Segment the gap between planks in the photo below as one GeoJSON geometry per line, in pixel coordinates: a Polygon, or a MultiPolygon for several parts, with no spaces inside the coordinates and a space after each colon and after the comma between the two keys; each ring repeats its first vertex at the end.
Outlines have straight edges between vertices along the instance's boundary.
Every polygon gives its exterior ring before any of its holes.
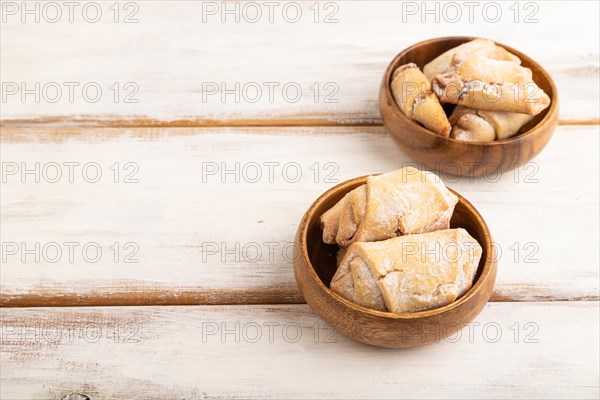
{"type": "MultiPolygon", "coordinates": [[[[191,118],[190,119],[162,120],[144,117],[133,116],[129,118],[119,118],[115,116],[108,116],[104,118],[95,116],[84,116],[77,118],[66,116],[34,118],[28,119],[12,119],[0,120],[0,127],[13,128],[37,128],[41,126],[49,128],[56,127],[95,128],[175,128],[179,127],[190,128],[208,128],[212,127],[229,128],[274,127],[379,127],[383,126],[380,118],[352,118],[345,117],[337,119],[315,115],[315,118],[304,118],[297,116],[291,116],[279,119],[243,119],[227,120],[191,118]]],[[[559,125],[600,125],[600,119],[595,118],[586,120],[564,119],[559,119],[559,125]]]]}
{"type": "MultiPolygon", "coordinates": [[[[304,299],[294,284],[276,287],[259,287],[250,289],[226,290],[221,289],[199,290],[164,289],[137,291],[120,290],[114,293],[96,293],[81,295],[71,293],[55,294],[48,296],[42,294],[22,296],[12,296],[4,294],[0,297],[0,307],[73,307],[124,306],[200,306],[249,305],[270,305],[305,304],[304,299]]],[[[489,301],[499,303],[571,302],[600,301],[600,296],[591,295],[572,297],[559,297],[551,295],[537,295],[532,299],[520,298],[516,299],[499,292],[494,292],[489,301]]]]}

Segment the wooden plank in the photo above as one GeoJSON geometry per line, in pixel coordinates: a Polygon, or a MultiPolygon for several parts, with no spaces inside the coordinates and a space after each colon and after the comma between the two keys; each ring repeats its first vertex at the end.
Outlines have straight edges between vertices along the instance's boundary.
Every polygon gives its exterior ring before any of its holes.
{"type": "MultiPolygon", "coordinates": [[[[314,199],[337,182],[366,174],[389,171],[412,163],[379,127],[300,128],[92,128],[39,128],[33,129],[4,128],[2,134],[3,185],[0,196],[2,220],[1,304],[13,306],[177,304],[302,303],[292,270],[293,238],[301,217],[314,199]],[[73,165],[72,184],[69,179],[69,165],[73,165]],[[33,172],[38,168],[40,183],[33,172]],[[62,174],[55,184],[57,170],[62,174]]],[[[549,145],[534,162],[500,177],[490,174],[484,179],[454,178],[448,168],[441,178],[475,204],[487,221],[501,253],[494,301],[598,300],[598,140],[598,126],[559,127],[549,145]]]]}
{"type": "MultiPolygon", "coordinates": [[[[93,400],[133,398],[158,399],[204,398],[209,399],[234,398],[495,398],[597,398],[599,393],[598,302],[553,302],[549,303],[490,303],[476,319],[455,336],[426,347],[394,351],[367,346],[346,338],[334,331],[304,305],[70,308],[2,309],[2,383],[0,391],[3,399],[60,399],[66,394],[74,392],[85,394],[93,400]]],[[[425,335],[437,335],[434,329],[425,335]]]]}
{"type": "Polygon", "coordinates": [[[453,10],[443,3],[346,1],[324,2],[278,2],[271,15],[266,2],[254,2],[254,6],[241,2],[154,1],[121,3],[116,24],[113,2],[97,2],[102,12],[99,22],[86,22],[95,18],[95,7],[84,10],[84,2],[74,11],[70,23],[68,8],[58,2],[62,17],[54,23],[54,10],[38,4],[41,22],[34,22],[35,14],[24,14],[22,2],[6,2],[4,7],[18,7],[6,13],[1,39],[3,88],[2,119],[4,124],[58,123],[68,120],[75,124],[117,126],[171,126],[380,124],[377,97],[380,79],[386,66],[396,53],[418,41],[439,36],[468,35],[489,37],[521,50],[540,62],[554,77],[560,91],[561,121],[565,123],[598,123],[599,84],[597,2],[581,1],[572,2],[544,1],[514,3],[480,2],[472,12],[463,2],[453,2],[460,8],[453,10]],[[25,89],[32,89],[41,96],[37,103],[34,94],[22,95],[25,89]],[[296,9],[300,5],[300,19],[294,23],[296,9]],[[262,14],[258,22],[252,22],[257,11],[262,14]],[[500,19],[494,22],[496,9],[500,9],[500,19]],[[426,15],[426,8],[439,10],[426,15]],[[224,7],[235,12],[224,15],[224,7]]]}

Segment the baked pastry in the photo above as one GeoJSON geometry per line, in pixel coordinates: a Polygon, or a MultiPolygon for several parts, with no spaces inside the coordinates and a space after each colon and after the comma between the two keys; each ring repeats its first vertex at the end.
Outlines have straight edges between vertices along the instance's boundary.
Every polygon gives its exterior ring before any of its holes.
{"type": "Polygon", "coordinates": [[[488,39],[476,39],[448,50],[424,66],[422,73],[414,63],[405,64],[394,71],[391,86],[392,94],[399,107],[406,116],[422,124],[430,130],[442,136],[468,141],[483,142],[505,139],[514,135],[530,120],[549,106],[551,101],[549,97],[534,81],[532,71],[528,68],[521,66],[521,59],[488,39]],[[440,103],[458,104],[450,118],[447,117],[440,103]]]}
{"type": "Polygon", "coordinates": [[[445,73],[436,75],[432,79],[432,87],[442,102],[464,105],[473,108],[486,110],[522,113],[536,115],[549,106],[551,100],[548,96],[533,80],[531,70],[511,61],[501,61],[485,57],[478,53],[474,53],[463,58],[455,56],[452,62],[452,68],[445,73]]]}
{"type": "Polygon", "coordinates": [[[331,282],[330,289],[353,303],[376,310],[397,313],[415,312],[444,306],[451,303],[468,291],[472,286],[482,253],[482,249],[478,242],[463,228],[442,230],[423,234],[402,236],[379,242],[362,243],[354,243],[347,249],[331,282]]]}
{"type": "Polygon", "coordinates": [[[520,64],[521,60],[516,56],[501,47],[496,45],[493,41],[486,39],[476,39],[458,46],[445,52],[424,66],[423,71],[424,75],[430,80],[435,76],[447,72],[452,66],[453,58],[455,61],[466,58],[470,54],[477,53],[485,57],[498,60],[510,61],[514,63],[520,64]]]}
{"type": "Polygon", "coordinates": [[[343,248],[356,241],[365,242],[383,240],[403,235],[429,232],[448,228],[453,211],[458,200],[457,196],[450,192],[438,176],[433,173],[410,166],[378,176],[369,176],[367,183],[351,191],[335,205],[321,216],[321,223],[323,231],[323,242],[330,244],[337,244],[343,248]]]}
{"type": "Polygon", "coordinates": [[[460,140],[482,142],[487,142],[509,138],[518,132],[520,128],[532,119],[533,115],[517,113],[497,111],[479,110],[463,106],[457,106],[454,110],[449,119],[452,129],[450,137],[460,140]]]}
{"type": "Polygon", "coordinates": [[[430,130],[442,136],[448,137],[451,128],[446,115],[436,95],[432,92],[432,88],[430,82],[414,63],[409,63],[398,68],[394,71],[391,85],[391,89],[394,99],[401,110],[406,116],[422,124],[430,130]]]}

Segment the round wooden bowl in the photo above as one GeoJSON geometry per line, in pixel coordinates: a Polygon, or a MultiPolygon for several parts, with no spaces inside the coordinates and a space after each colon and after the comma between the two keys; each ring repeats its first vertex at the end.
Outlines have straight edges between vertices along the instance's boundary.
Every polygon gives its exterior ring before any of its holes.
{"type": "MultiPolygon", "coordinates": [[[[403,151],[430,169],[446,174],[466,176],[493,176],[518,167],[533,159],[543,149],[550,139],[558,123],[558,95],[556,87],[551,77],[540,65],[524,54],[510,47],[497,42],[497,44],[520,58],[523,66],[531,69],[535,83],[548,94],[551,100],[550,106],[530,121],[514,136],[507,139],[482,143],[462,141],[437,135],[405,116],[394,100],[390,88],[392,72],[398,67],[407,63],[416,63],[421,69],[429,62],[446,51],[461,44],[476,39],[472,37],[443,37],[420,42],[399,53],[388,66],[382,80],[379,97],[379,105],[384,127],[403,151]]],[[[445,106],[446,112],[450,114],[452,106],[445,106]]]]}
{"type": "Polygon", "coordinates": [[[294,249],[294,272],[300,290],[311,309],[342,334],[364,343],[381,347],[394,348],[412,347],[440,341],[449,336],[453,335],[481,311],[491,296],[496,276],[496,265],[494,249],[489,229],[479,213],[467,200],[453,191],[460,198],[450,223],[452,228],[462,227],[481,244],[483,251],[473,287],[464,295],[451,304],[436,309],[412,313],[396,314],[372,310],[355,304],[343,298],[329,289],[330,282],[337,269],[336,262],[337,245],[328,245],[323,242],[320,224],[320,216],[334,205],[348,192],[366,182],[366,176],[344,182],[327,191],[314,202],[303,217],[297,232],[294,249]]]}

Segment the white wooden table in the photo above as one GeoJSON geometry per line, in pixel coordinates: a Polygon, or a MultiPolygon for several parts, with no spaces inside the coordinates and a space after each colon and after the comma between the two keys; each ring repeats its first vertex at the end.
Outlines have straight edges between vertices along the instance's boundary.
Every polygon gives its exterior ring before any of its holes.
{"type": "Polygon", "coordinates": [[[469,18],[467,4],[456,2],[461,18],[443,3],[342,1],[257,3],[178,1],[97,2],[93,4],[76,2],[72,10],[62,3],[27,2],[28,14],[20,2],[2,2],[1,49],[2,262],[1,267],[1,399],[60,399],[72,392],[98,399],[279,398],[598,398],[599,394],[599,77],[598,2],[479,2],[469,18]],[[362,345],[337,334],[307,307],[297,289],[291,265],[291,242],[304,211],[318,195],[337,182],[365,174],[389,171],[413,162],[395,146],[382,128],[377,105],[378,84],[386,65],[397,52],[422,39],[454,35],[485,36],[519,49],[540,62],[554,77],[560,93],[560,124],[547,148],[532,162],[515,172],[478,179],[441,177],[476,205],[489,224],[501,254],[495,291],[484,311],[461,334],[420,349],[392,351],[362,345]],[[423,7],[438,8],[440,21],[437,25],[423,7]]]}

